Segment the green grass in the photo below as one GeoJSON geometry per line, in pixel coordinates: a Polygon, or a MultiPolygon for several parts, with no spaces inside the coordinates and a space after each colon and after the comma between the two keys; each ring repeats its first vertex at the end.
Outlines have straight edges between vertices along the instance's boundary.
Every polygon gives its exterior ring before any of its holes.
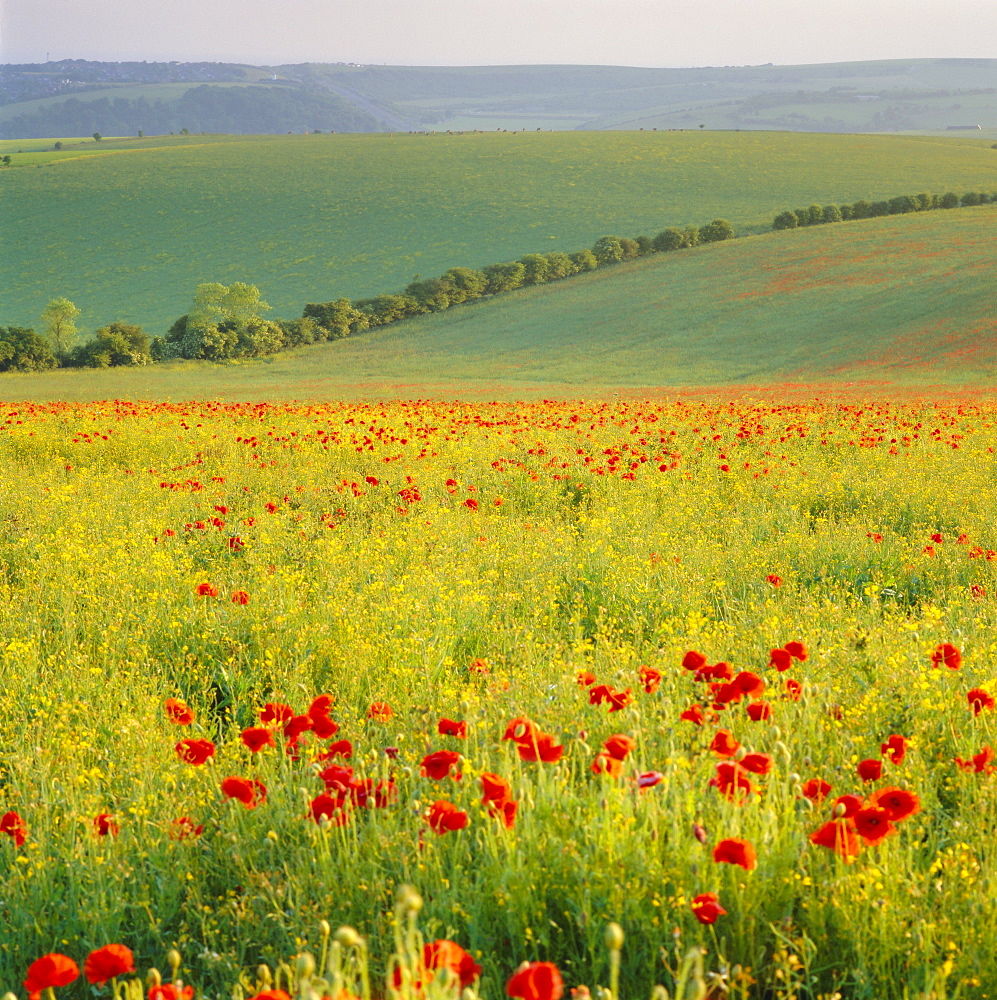
{"type": "Polygon", "coordinates": [[[790,383],[874,386],[988,386],[997,378],[997,327],[993,311],[993,237],[997,206],[985,206],[774,233],[655,257],[508,294],[339,341],[253,362],[222,366],[191,362],[143,369],[2,376],[0,394],[8,399],[211,398],[240,400],[430,397],[525,398],[672,387],[767,386],[790,383]]]}
{"type": "Polygon", "coordinates": [[[978,140],[943,142],[893,137],[744,133],[629,133],[430,134],[195,137],[119,141],[116,156],[107,142],[54,153],[23,154],[0,178],[5,224],[5,264],[0,292],[4,324],[34,325],[48,300],[62,294],[82,307],[81,327],[91,330],[116,319],[139,323],[157,334],[186,309],[198,282],[243,280],[259,285],[277,315],[297,315],[305,302],[399,290],[416,274],[434,275],[453,265],[479,266],[531,252],[586,247],[605,232],[632,235],[725,215],[742,230],[766,228],[776,212],[793,205],[889,197],[906,191],[988,189],[997,185],[997,152],[978,140]]]}

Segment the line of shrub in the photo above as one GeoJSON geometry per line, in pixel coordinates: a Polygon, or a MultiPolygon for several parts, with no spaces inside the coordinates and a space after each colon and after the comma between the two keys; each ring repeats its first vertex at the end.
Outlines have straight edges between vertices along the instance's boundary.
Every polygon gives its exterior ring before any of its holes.
{"type": "Polygon", "coordinates": [[[914,195],[901,195],[885,201],[872,202],[860,200],[852,204],[824,206],[813,204],[805,208],[784,211],[775,216],[772,227],[775,231],[845,221],[942,209],[973,206],[997,202],[997,192],[968,192],[961,196],[951,191],[942,195],[922,192],[914,195]]]}

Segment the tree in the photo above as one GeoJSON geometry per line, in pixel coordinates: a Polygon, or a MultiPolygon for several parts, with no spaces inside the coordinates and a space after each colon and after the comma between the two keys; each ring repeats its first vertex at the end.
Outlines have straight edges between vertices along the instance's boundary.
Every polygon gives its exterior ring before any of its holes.
{"type": "Polygon", "coordinates": [[[685,232],[681,229],[674,227],[670,227],[657,234],[653,240],[653,244],[656,250],[660,252],[668,252],[680,249],[688,246],[685,232]]]}
{"type": "Polygon", "coordinates": [[[101,142],[103,137],[102,134],[98,132],[93,132],[93,138],[95,142],[101,142]]]}
{"type": "Polygon", "coordinates": [[[723,241],[735,238],[735,233],[733,227],[726,219],[719,218],[713,220],[701,229],[700,234],[700,242],[705,243],[709,243],[723,241]]]}
{"type": "Polygon", "coordinates": [[[8,154],[2,157],[2,162],[4,167],[9,167],[12,161],[12,157],[8,154]]]}
{"type": "Polygon", "coordinates": [[[43,311],[41,317],[47,335],[56,353],[61,354],[67,351],[78,332],[75,321],[82,311],[70,301],[62,296],[50,301],[43,311]]]}
{"type": "Polygon", "coordinates": [[[513,290],[522,286],[525,275],[525,269],[523,264],[517,260],[512,262],[491,264],[482,269],[487,281],[485,294],[493,294],[513,290]]]}
{"type": "Polygon", "coordinates": [[[96,331],[93,339],[73,349],[67,356],[65,362],[68,367],[98,367],[144,365],[152,361],[149,336],[138,326],[118,322],[114,322],[96,331]]]}
{"type": "Polygon", "coordinates": [[[575,269],[575,273],[579,273],[596,269],[598,266],[598,261],[591,250],[586,249],[573,252],[568,255],[575,269]]]}
{"type": "Polygon", "coordinates": [[[546,254],[549,268],[548,271],[548,280],[550,281],[562,279],[576,273],[578,269],[570,256],[564,252],[558,251],[553,251],[546,254]]]}
{"type": "Polygon", "coordinates": [[[799,227],[799,220],[797,214],[791,210],[787,210],[777,215],[773,222],[773,230],[785,230],[799,227]]]}
{"type": "Polygon", "coordinates": [[[58,361],[47,342],[31,328],[12,327],[0,328],[0,371],[31,371],[51,369],[58,367],[58,361]]]}
{"type": "Polygon", "coordinates": [[[303,316],[312,319],[325,330],[327,339],[340,339],[368,328],[369,322],[367,315],[354,307],[347,298],[341,298],[330,302],[317,304],[309,303],[304,307],[303,316]]]}
{"type": "Polygon", "coordinates": [[[596,241],[592,248],[592,252],[600,266],[617,263],[624,259],[624,249],[619,238],[612,236],[603,236],[596,241]]]}
{"type": "Polygon", "coordinates": [[[947,192],[939,198],[939,207],[945,209],[957,208],[959,204],[959,196],[953,192],[947,192]]]}
{"type": "Polygon", "coordinates": [[[270,305],[261,299],[258,287],[241,282],[236,282],[227,287],[219,283],[203,283],[198,285],[195,291],[193,308],[188,315],[188,322],[209,324],[230,321],[241,324],[261,318],[263,313],[270,310],[270,305]]]}
{"type": "Polygon", "coordinates": [[[823,210],[823,217],[822,221],[825,223],[834,223],[843,221],[842,214],[838,206],[836,205],[826,205],[823,210]]]}
{"type": "Polygon", "coordinates": [[[483,294],[487,284],[487,280],[483,272],[465,267],[455,267],[448,270],[443,276],[443,280],[447,282],[450,287],[450,300],[453,305],[478,298],[483,294]]]}
{"type": "Polygon", "coordinates": [[[549,279],[550,264],[545,255],[533,253],[518,259],[524,268],[523,285],[532,285],[542,283],[549,279]]]}

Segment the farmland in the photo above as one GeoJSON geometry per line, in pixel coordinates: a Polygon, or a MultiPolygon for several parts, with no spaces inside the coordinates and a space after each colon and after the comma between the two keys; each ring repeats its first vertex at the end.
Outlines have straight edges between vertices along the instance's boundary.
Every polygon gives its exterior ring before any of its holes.
{"type": "Polygon", "coordinates": [[[127,943],[142,968],[177,946],[186,979],[211,996],[228,991],[241,970],[321,947],[319,919],[351,924],[370,939],[376,995],[392,941],[391,897],[401,883],[414,884],[425,901],[419,921],[427,937],[458,940],[482,967],[482,995],[497,996],[520,959],[556,961],[568,985],[609,981],[602,930],[611,919],[624,926],[621,995],[646,996],[653,982],[668,986],[689,948],[703,947],[704,974],[725,975],[735,997],[833,995],[882,1000],[946,989],[984,998],[997,982],[997,954],[985,915],[994,876],[993,678],[996,544],[992,522],[996,411],[988,404],[751,404],[729,401],[269,405],[128,403],[5,405],[1,438],[0,538],[3,719],[0,849],[7,859],[0,989],[16,988],[29,962],[50,950],[77,956],[110,941],[127,943]],[[721,914],[693,911],[692,900],[715,892],[721,914]]]}
{"type": "Polygon", "coordinates": [[[909,191],[991,190],[997,177],[997,153],[981,140],[756,133],[631,132],[429,135],[195,136],[89,143],[55,152],[13,153],[14,165],[0,174],[5,213],[4,324],[32,325],[50,298],[63,294],[84,309],[81,326],[90,330],[116,319],[137,323],[157,334],[188,309],[194,287],[203,281],[246,281],[258,285],[278,316],[296,316],[305,302],[380,294],[404,288],[414,273],[437,274],[454,265],[479,266],[531,252],[581,249],[608,232],[631,236],[724,216],[742,233],[767,229],[775,213],[795,205],[886,198],[909,191]]]}

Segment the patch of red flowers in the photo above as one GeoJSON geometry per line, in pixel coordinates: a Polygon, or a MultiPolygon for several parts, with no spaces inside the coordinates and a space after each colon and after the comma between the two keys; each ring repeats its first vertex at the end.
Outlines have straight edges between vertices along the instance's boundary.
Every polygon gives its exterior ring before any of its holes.
{"type": "Polygon", "coordinates": [[[79,977],[80,971],[76,963],[70,957],[57,953],[49,953],[31,963],[27,971],[24,985],[29,994],[30,1000],[40,1000],[41,991],[67,985],[79,977]]]}
{"type": "Polygon", "coordinates": [[[215,745],[211,740],[189,738],[179,741],[175,746],[175,750],[181,761],[197,766],[204,764],[216,751],[215,745]]]}
{"type": "Polygon", "coordinates": [[[19,847],[23,845],[27,836],[27,827],[24,821],[16,811],[7,811],[0,819],[0,832],[8,835],[13,839],[15,846],[19,847]]]}
{"type": "Polygon", "coordinates": [[[468,826],[469,820],[468,814],[460,809],[454,804],[446,800],[438,800],[429,807],[426,816],[426,820],[431,829],[438,834],[464,829],[468,826]]]}
{"type": "Polygon", "coordinates": [[[727,863],[739,866],[750,872],[757,866],[757,857],[754,847],[749,841],[737,838],[728,838],[720,841],[713,850],[713,861],[727,863]]]}
{"type": "Polygon", "coordinates": [[[195,717],[193,712],[185,702],[174,698],[167,698],[164,703],[164,709],[169,721],[177,725],[187,726],[193,722],[195,717]]]}
{"type": "Polygon", "coordinates": [[[234,799],[242,803],[247,808],[254,808],[266,800],[267,791],[265,785],[257,780],[238,777],[227,777],[221,783],[221,791],[226,798],[234,799]]]}
{"type": "Polygon", "coordinates": [[[952,644],[945,643],[938,646],[933,652],[931,656],[931,662],[933,667],[937,669],[943,665],[949,669],[954,670],[960,669],[962,662],[962,656],[960,650],[952,644]]]}
{"type": "Polygon", "coordinates": [[[506,993],[509,997],[521,1000],[559,1000],[563,993],[563,981],[557,966],[549,962],[534,962],[517,971],[506,984],[506,993]]]}
{"type": "Polygon", "coordinates": [[[133,954],[126,946],[119,944],[109,944],[91,952],[85,960],[84,969],[84,975],[91,984],[101,985],[109,979],[135,972],[133,954]]]}

